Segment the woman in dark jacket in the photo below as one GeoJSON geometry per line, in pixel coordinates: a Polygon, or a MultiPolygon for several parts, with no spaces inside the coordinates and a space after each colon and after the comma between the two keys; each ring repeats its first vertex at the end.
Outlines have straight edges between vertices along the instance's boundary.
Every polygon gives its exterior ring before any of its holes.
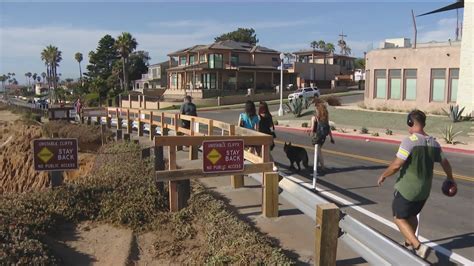
{"type": "MultiPolygon", "coordinates": [[[[261,101],[259,105],[259,108],[258,113],[260,118],[259,120],[258,131],[265,134],[272,135],[274,139],[276,137],[275,133],[275,129],[272,116],[269,110],[267,103],[263,101],[261,101]]],[[[273,171],[277,171],[278,170],[274,163],[273,171]]],[[[272,151],[274,147],[275,146],[273,142],[270,148],[272,151]]],[[[270,153],[270,158],[272,162],[273,160],[270,153]]]]}

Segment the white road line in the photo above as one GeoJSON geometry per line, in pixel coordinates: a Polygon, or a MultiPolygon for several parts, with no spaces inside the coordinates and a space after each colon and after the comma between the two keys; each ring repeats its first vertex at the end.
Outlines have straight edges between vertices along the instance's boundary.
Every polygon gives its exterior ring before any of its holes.
{"type": "MultiPolygon", "coordinates": [[[[359,206],[356,206],[354,203],[347,200],[329,192],[316,188],[319,193],[341,204],[348,206],[353,209],[358,211],[363,214],[397,231],[399,231],[398,227],[392,222],[382,217],[359,206]]],[[[474,261],[472,261],[458,254],[451,251],[424,237],[419,236],[419,240],[427,245],[431,247],[438,252],[446,256],[451,260],[460,263],[464,265],[474,265],[474,261]]],[[[291,180],[296,183],[300,184],[310,190],[312,190],[312,185],[307,182],[281,172],[279,172],[280,175],[291,180]]]]}

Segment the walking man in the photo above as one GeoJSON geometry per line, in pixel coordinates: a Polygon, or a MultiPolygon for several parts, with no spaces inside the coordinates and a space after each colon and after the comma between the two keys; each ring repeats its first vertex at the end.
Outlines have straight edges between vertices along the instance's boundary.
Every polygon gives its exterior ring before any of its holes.
{"type": "Polygon", "coordinates": [[[395,159],[378,179],[378,184],[380,187],[387,177],[391,176],[400,170],[400,175],[396,181],[394,197],[392,205],[392,209],[395,222],[405,239],[405,247],[409,248],[412,247],[417,255],[425,260],[430,250],[428,246],[420,243],[415,233],[418,223],[417,215],[420,213],[425,203],[429,196],[432,184],[434,163],[439,162],[448,178],[454,182],[450,163],[445,157],[438,142],[433,137],[426,134],[424,130],[426,120],[426,116],[422,111],[414,110],[408,114],[407,119],[408,130],[411,135],[402,140],[395,159]]]}
{"type": "MultiPolygon", "coordinates": [[[[184,99],[184,103],[181,107],[180,109],[180,113],[184,115],[197,116],[196,104],[192,103],[192,99],[191,96],[187,95],[184,99]]],[[[186,120],[182,120],[182,127],[188,129],[190,129],[191,124],[190,121],[186,120]]]]}

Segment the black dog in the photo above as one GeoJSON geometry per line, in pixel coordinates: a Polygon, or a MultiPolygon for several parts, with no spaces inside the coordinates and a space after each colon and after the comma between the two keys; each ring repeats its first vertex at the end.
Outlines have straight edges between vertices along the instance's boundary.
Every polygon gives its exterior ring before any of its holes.
{"type": "Polygon", "coordinates": [[[302,162],[304,167],[306,168],[310,167],[308,165],[308,156],[306,151],[303,147],[292,146],[291,142],[287,144],[286,141],[284,145],[284,150],[287,156],[287,157],[290,161],[290,169],[295,169],[295,168],[293,164],[296,162],[299,171],[301,170],[300,163],[301,162],[302,162]]]}

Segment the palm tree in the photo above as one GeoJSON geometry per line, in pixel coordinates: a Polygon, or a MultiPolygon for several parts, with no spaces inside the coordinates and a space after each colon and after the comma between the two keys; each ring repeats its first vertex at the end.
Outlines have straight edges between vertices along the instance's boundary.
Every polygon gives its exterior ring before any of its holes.
{"type": "Polygon", "coordinates": [[[32,77],[33,83],[34,88],[36,84],[36,80],[38,75],[37,73],[33,73],[32,77]]]}
{"type": "Polygon", "coordinates": [[[330,52],[328,53],[333,54],[335,51],[335,47],[333,43],[327,43],[325,47],[325,51],[330,52]]]}
{"type": "Polygon", "coordinates": [[[58,65],[59,67],[59,63],[62,59],[62,53],[57,47],[50,45],[49,45],[42,51],[41,55],[41,59],[45,62],[46,67],[47,65],[47,70],[48,76],[47,74],[49,84],[52,84],[54,92],[57,88],[58,79],[57,70],[58,65]]]}
{"type": "Polygon", "coordinates": [[[318,43],[318,48],[322,50],[324,50],[326,46],[326,44],[324,40],[319,40],[318,43]]]}
{"type": "Polygon", "coordinates": [[[45,83],[46,78],[47,74],[44,72],[42,72],[41,75],[43,83],[45,83]]]}
{"type": "Polygon", "coordinates": [[[128,79],[128,74],[126,68],[126,62],[130,53],[131,53],[136,49],[137,45],[135,38],[133,38],[131,34],[127,32],[123,32],[122,35],[118,36],[115,43],[115,47],[120,55],[122,59],[123,75],[124,84],[122,89],[124,90],[129,88],[128,79]]]}
{"type": "Polygon", "coordinates": [[[0,76],[0,81],[2,84],[2,88],[5,94],[6,94],[5,83],[6,80],[7,82],[8,76],[4,74],[0,76]]]}
{"type": "Polygon", "coordinates": [[[83,60],[83,56],[82,53],[78,52],[75,55],[75,59],[78,63],[79,65],[80,77],[80,81],[81,85],[83,85],[82,81],[82,77],[81,62],[83,60]]]}
{"type": "Polygon", "coordinates": [[[31,72],[27,72],[26,74],[25,72],[25,76],[27,79],[28,87],[31,88],[31,80],[32,74],[31,72]]]}

